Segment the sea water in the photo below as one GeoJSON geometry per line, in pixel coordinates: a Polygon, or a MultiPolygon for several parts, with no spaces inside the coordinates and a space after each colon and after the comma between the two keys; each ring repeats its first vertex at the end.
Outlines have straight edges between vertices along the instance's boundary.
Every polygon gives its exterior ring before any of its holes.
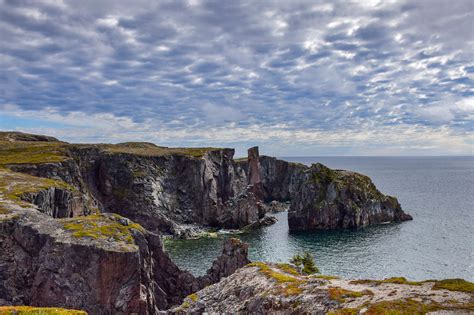
{"type": "MultiPolygon", "coordinates": [[[[395,276],[403,276],[412,280],[419,280],[449,278],[461,278],[474,281],[474,157],[466,157],[294,157],[281,159],[308,164],[319,162],[336,169],[345,169],[359,172],[370,176],[379,190],[388,195],[396,196],[405,211],[413,216],[413,221],[370,227],[356,230],[334,231],[319,231],[292,233],[288,231],[287,212],[276,214],[279,223],[248,233],[233,235],[249,243],[249,255],[251,260],[279,262],[286,262],[294,255],[308,250],[313,256],[322,274],[335,275],[347,278],[368,278],[379,279],[395,276]]],[[[220,253],[223,240],[230,235],[219,234],[216,238],[170,241],[166,242],[166,248],[172,258],[180,268],[189,270],[196,275],[204,274],[206,270],[220,253]]]]}

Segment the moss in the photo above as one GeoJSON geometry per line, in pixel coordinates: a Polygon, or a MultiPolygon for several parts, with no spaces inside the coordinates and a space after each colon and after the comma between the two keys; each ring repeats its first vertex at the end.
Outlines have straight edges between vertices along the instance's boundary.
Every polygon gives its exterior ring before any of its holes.
{"type": "Polygon", "coordinates": [[[418,314],[422,315],[430,312],[446,310],[457,311],[470,311],[474,310],[474,306],[473,303],[460,304],[458,303],[452,303],[448,305],[444,304],[442,305],[435,302],[425,303],[411,299],[401,299],[397,300],[383,301],[370,304],[366,303],[359,308],[345,308],[329,312],[328,315],[348,315],[359,314],[359,312],[363,307],[367,310],[363,313],[366,315],[407,315],[418,314]]]}
{"type": "Polygon", "coordinates": [[[303,291],[303,289],[299,287],[299,283],[288,283],[277,292],[286,297],[288,297],[298,295],[302,293],[303,291]]]}
{"type": "Polygon", "coordinates": [[[330,287],[328,290],[329,298],[332,300],[337,301],[341,303],[344,303],[346,298],[357,298],[361,297],[365,295],[369,295],[372,296],[373,292],[369,290],[360,291],[354,291],[348,290],[338,287],[330,287]]]}
{"type": "Polygon", "coordinates": [[[0,215],[2,215],[9,214],[10,212],[6,207],[0,204],[0,215]]]}
{"type": "Polygon", "coordinates": [[[285,263],[279,263],[277,264],[278,268],[287,273],[294,275],[299,276],[300,274],[296,269],[289,264],[285,263]]]}
{"type": "Polygon", "coordinates": [[[70,231],[75,238],[88,238],[97,240],[100,239],[111,239],[118,242],[123,242],[127,244],[134,244],[133,231],[144,232],[144,228],[136,223],[132,223],[126,219],[116,214],[110,216],[98,215],[95,214],[83,217],[78,217],[67,219],[62,219],[60,220],[63,224],[64,229],[70,231]],[[130,222],[127,226],[122,222],[130,222]]]}
{"type": "Polygon", "coordinates": [[[340,278],[336,276],[324,275],[311,275],[308,277],[313,278],[322,279],[327,280],[340,279],[340,278]]]}
{"type": "Polygon", "coordinates": [[[353,308],[344,308],[337,310],[328,312],[327,315],[355,315],[359,314],[359,309],[353,308]]]}
{"type": "Polygon", "coordinates": [[[437,304],[425,304],[421,302],[410,299],[403,299],[405,300],[400,300],[384,301],[373,304],[369,306],[367,310],[364,314],[369,315],[392,315],[419,314],[423,314],[444,309],[437,304]]]}
{"type": "Polygon", "coordinates": [[[288,274],[280,273],[275,271],[266,264],[261,262],[254,262],[247,265],[248,266],[254,266],[259,268],[260,272],[261,272],[268,278],[275,280],[279,283],[296,282],[301,282],[303,281],[295,277],[287,275],[288,274]]]}
{"type": "Polygon", "coordinates": [[[69,310],[61,308],[53,308],[55,307],[48,308],[25,306],[0,306],[0,314],[11,315],[51,315],[55,314],[60,315],[64,314],[65,315],[87,315],[87,313],[83,311],[75,310],[69,310]]]}
{"type": "Polygon", "coordinates": [[[444,280],[436,281],[433,287],[433,290],[437,290],[444,289],[452,291],[458,291],[462,292],[473,293],[474,291],[474,283],[466,281],[462,279],[446,279],[444,280]]]}
{"type": "Polygon", "coordinates": [[[385,283],[399,284],[410,285],[416,285],[418,286],[423,284],[427,281],[416,282],[418,281],[410,281],[403,277],[391,277],[393,278],[389,278],[382,280],[368,280],[364,279],[358,280],[353,280],[348,283],[353,284],[374,284],[379,285],[385,283]]]}
{"type": "Polygon", "coordinates": [[[199,299],[199,296],[195,293],[191,294],[186,297],[188,298],[195,302],[199,299]]]}
{"type": "Polygon", "coordinates": [[[28,193],[34,193],[53,187],[73,191],[77,190],[70,185],[62,181],[37,177],[26,174],[13,172],[7,169],[0,167],[0,195],[20,206],[32,206],[21,199],[28,193]]]}

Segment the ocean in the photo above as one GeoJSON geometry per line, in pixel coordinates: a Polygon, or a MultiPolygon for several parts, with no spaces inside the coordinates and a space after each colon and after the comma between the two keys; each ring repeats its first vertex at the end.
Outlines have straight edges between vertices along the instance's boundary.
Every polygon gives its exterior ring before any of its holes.
{"type": "MultiPolygon", "coordinates": [[[[362,278],[381,279],[394,276],[403,276],[411,280],[458,278],[474,281],[474,157],[464,157],[283,157],[284,160],[309,164],[319,162],[332,168],[356,171],[370,176],[379,190],[383,193],[397,197],[405,211],[413,216],[413,221],[370,227],[356,230],[289,233],[286,212],[277,214],[278,223],[256,231],[237,235],[242,240],[249,243],[249,255],[251,260],[278,262],[286,262],[295,254],[308,251],[312,254],[322,274],[340,276],[346,278],[362,278]]],[[[218,238],[210,238],[195,240],[171,240],[165,242],[166,249],[179,267],[190,270],[195,275],[204,274],[206,270],[220,253],[223,239],[230,235],[219,234],[218,238]]]]}

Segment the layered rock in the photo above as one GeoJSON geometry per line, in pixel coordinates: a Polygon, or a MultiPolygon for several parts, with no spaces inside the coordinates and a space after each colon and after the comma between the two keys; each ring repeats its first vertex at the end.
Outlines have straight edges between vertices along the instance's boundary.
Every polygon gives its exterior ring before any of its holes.
{"type": "Polygon", "coordinates": [[[404,213],[396,198],[382,194],[371,181],[369,177],[353,172],[336,170],[332,170],[321,164],[317,163],[304,171],[293,196],[288,214],[288,223],[291,230],[354,228],[383,223],[411,220],[411,216],[404,213]]]}

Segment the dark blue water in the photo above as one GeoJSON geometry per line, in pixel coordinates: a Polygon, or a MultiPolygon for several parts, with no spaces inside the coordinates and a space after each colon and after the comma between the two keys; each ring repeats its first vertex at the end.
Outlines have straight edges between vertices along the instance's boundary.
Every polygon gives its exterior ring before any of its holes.
{"type": "MultiPolygon", "coordinates": [[[[414,221],[347,231],[289,233],[285,213],[278,214],[279,222],[272,226],[250,233],[237,235],[250,244],[250,256],[252,260],[275,261],[287,261],[295,254],[307,250],[313,254],[318,265],[323,273],[350,278],[373,278],[377,279],[402,275],[410,279],[417,280],[448,278],[462,278],[474,281],[474,157],[296,157],[282,159],[308,164],[319,162],[336,169],[347,169],[363,173],[371,177],[378,188],[383,192],[398,198],[404,210],[414,216],[414,221]]],[[[172,257],[178,265],[197,274],[203,274],[221,250],[222,240],[228,235],[220,235],[218,238],[167,242],[166,247],[172,257]]]]}

